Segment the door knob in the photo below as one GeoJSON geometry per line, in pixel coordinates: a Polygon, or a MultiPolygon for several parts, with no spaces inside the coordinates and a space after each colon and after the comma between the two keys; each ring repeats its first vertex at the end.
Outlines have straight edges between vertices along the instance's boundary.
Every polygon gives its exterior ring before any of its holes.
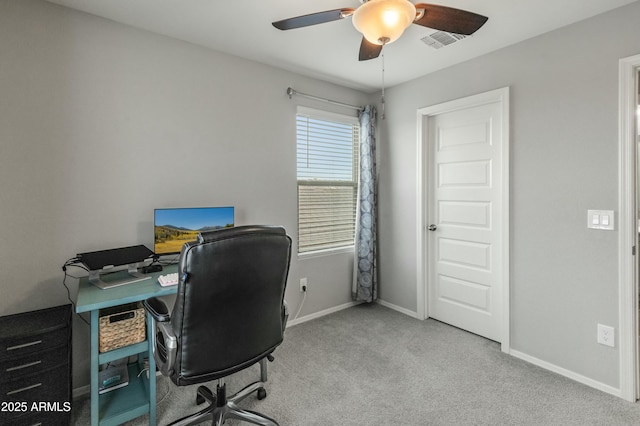
{"type": "Polygon", "coordinates": [[[431,224],[428,228],[429,231],[435,231],[437,228],[438,227],[434,224],[431,224]]]}

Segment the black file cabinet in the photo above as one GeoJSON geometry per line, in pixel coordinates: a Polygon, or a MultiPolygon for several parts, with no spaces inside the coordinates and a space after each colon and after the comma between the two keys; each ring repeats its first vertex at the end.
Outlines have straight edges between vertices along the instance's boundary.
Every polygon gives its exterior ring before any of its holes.
{"type": "Polygon", "coordinates": [[[57,307],[0,317],[0,424],[23,425],[69,425],[71,420],[71,304],[57,307]]]}

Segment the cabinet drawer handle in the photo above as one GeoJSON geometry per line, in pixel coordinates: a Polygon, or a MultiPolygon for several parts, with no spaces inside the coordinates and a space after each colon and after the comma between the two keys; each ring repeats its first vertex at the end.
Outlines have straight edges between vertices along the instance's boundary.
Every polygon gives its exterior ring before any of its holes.
{"type": "Polygon", "coordinates": [[[6,393],[7,396],[15,394],[32,389],[39,387],[43,384],[42,383],[38,383],[33,385],[19,389],[11,391],[6,393]]]}
{"type": "Polygon", "coordinates": [[[26,368],[37,365],[42,363],[41,359],[37,361],[9,368],[6,369],[6,372],[9,372],[26,368]]]}
{"type": "Polygon", "coordinates": [[[7,350],[8,351],[25,348],[26,347],[37,345],[42,343],[42,340],[38,340],[32,342],[14,346],[10,347],[7,347],[6,351],[7,350]]]}

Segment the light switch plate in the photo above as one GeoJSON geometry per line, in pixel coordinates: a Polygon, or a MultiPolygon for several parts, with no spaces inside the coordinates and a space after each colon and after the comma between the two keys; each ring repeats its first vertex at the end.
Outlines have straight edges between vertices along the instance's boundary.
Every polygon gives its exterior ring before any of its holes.
{"type": "Polygon", "coordinates": [[[615,212],[612,210],[588,210],[588,216],[587,227],[591,229],[606,230],[615,230],[615,212]]]}

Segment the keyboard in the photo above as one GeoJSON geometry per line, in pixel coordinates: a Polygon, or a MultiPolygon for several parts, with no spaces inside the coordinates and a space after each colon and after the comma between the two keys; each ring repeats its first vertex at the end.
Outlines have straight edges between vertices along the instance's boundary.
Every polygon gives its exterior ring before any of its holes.
{"type": "Polygon", "coordinates": [[[176,272],[177,273],[172,273],[164,275],[160,275],[158,278],[158,281],[161,286],[168,286],[177,285],[178,283],[178,273],[176,272]]]}

